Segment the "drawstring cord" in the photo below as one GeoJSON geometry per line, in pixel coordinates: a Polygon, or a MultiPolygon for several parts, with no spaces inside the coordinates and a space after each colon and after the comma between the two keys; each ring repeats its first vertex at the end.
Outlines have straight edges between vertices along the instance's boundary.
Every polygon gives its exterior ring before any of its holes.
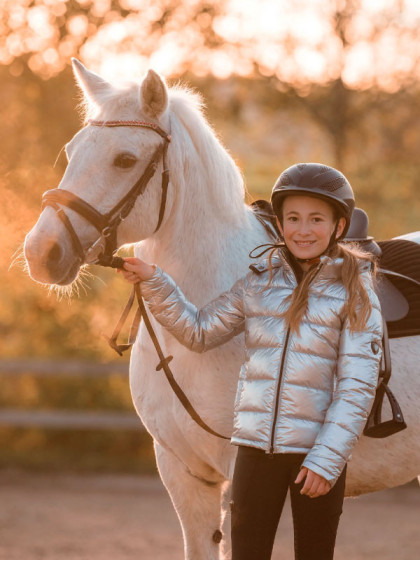
{"type": "Polygon", "coordinates": [[[281,249],[285,247],[285,244],[282,242],[276,244],[272,244],[268,243],[259,245],[249,252],[249,257],[253,259],[257,259],[261,257],[270,250],[281,249]],[[256,255],[253,255],[255,251],[261,248],[263,247],[267,248],[265,249],[256,255]]]}

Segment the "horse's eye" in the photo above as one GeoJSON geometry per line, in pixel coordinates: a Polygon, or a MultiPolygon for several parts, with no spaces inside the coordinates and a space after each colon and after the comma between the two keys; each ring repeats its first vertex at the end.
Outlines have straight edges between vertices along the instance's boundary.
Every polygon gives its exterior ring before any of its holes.
{"type": "Polygon", "coordinates": [[[114,166],[121,168],[129,168],[134,166],[137,160],[133,155],[125,153],[120,153],[122,154],[117,155],[114,160],[114,166]]]}

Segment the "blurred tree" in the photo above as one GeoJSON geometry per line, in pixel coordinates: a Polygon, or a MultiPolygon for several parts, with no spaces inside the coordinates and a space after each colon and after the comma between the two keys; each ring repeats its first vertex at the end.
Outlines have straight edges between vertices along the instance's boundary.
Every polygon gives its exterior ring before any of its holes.
{"type": "Polygon", "coordinates": [[[198,44],[203,48],[216,49],[224,40],[215,33],[211,24],[218,15],[222,1],[212,0],[153,0],[76,0],[3,0],[0,6],[0,63],[8,65],[12,74],[18,77],[26,66],[34,73],[47,79],[59,73],[68,65],[70,57],[84,53],[104,56],[104,46],[111,55],[114,46],[118,52],[135,52],[144,60],[159,48],[167,47],[172,49],[180,35],[188,49],[195,49],[198,44]]]}
{"type": "MultiPolygon", "coordinates": [[[[329,31],[314,47],[323,57],[318,63],[323,71],[317,78],[299,64],[299,54],[307,41],[310,45],[311,37],[306,41],[302,38],[298,39],[293,29],[286,41],[289,45],[289,55],[301,71],[290,77],[285,73],[277,71],[270,81],[278,90],[287,92],[302,104],[311,116],[330,137],[333,150],[333,165],[346,172],[346,154],[351,133],[359,129],[370,112],[384,99],[388,99],[382,92],[411,91],[412,95],[410,105],[418,104],[418,83],[420,64],[420,50],[416,39],[418,19],[418,13],[410,19],[407,3],[400,0],[392,0],[376,5],[375,19],[369,19],[368,3],[361,0],[331,0],[325,21],[329,23],[329,31]],[[361,95],[368,87],[370,91],[370,96],[361,95]]],[[[255,60],[255,68],[262,76],[267,75],[267,69],[255,60]]]]}
{"type": "Polygon", "coordinates": [[[71,56],[78,55],[98,68],[108,59],[117,56],[121,68],[128,56],[132,68],[140,61],[144,66],[150,63],[167,75],[179,75],[188,70],[197,75],[213,74],[220,78],[234,74],[248,76],[256,73],[264,76],[275,76],[282,84],[294,84],[304,96],[312,83],[324,84],[338,79],[351,88],[377,87],[393,91],[419,78],[419,45],[417,35],[420,11],[417,3],[409,0],[385,0],[381,3],[364,0],[281,0],[269,0],[118,0],[3,0],[0,6],[0,62],[9,66],[12,75],[20,75],[24,66],[46,78],[63,71],[71,56]]]}
{"type": "Polygon", "coordinates": [[[108,332],[129,290],[111,271],[100,271],[106,286],[97,279],[89,280],[89,292],[70,302],[59,302],[16,269],[6,272],[12,255],[38,217],[41,191],[57,186],[66,164],[62,155],[53,167],[61,146],[78,130],[79,122],[75,108],[79,96],[68,65],[70,55],[77,54],[95,70],[111,74],[118,70],[140,76],[149,62],[168,75],[179,76],[200,89],[209,104],[208,115],[244,171],[251,193],[265,198],[281,169],[297,161],[319,160],[342,167],[354,184],[359,202],[372,216],[372,235],[385,238],[419,228],[420,204],[417,191],[420,110],[417,79],[418,45],[412,45],[418,16],[408,17],[408,3],[389,0],[383,2],[319,0],[312,1],[232,0],[207,1],[143,0],[2,0],[0,7],[0,117],[2,124],[0,139],[0,187],[2,196],[0,292],[0,352],[3,356],[38,355],[112,357],[104,342],[98,338],[100,331],[108,332]],[[356,57],[360,74],[355,73],[356,57]]]}
{"type": "Polygon", "coordinates": [[[297,98],[329,137],[333,146],[335,166],[345,170],[345,157],[350,133],[378,101],[371,98],[368,106],[355,102],[356,92],[366,88],[392,92],[411,88],[418,83],[420,68],[420,45],[417,39],[420,11],[417,4],[408,0],[387,0],[381,3],[362,0],[293,0],[273,2],[269,0],[153,0],[4,0],[0,6],[0,60],[14,76],[24,74],[26,68],[44,78],[50,78],[65,69],[71,56],[78,55],[93,68],[112,74],[142,73],[149,64],[167,75],[179,76],[188,71],[196,75],[212,74],[223,79],[231,75],[267,78],[270,85],[297,98]]]}

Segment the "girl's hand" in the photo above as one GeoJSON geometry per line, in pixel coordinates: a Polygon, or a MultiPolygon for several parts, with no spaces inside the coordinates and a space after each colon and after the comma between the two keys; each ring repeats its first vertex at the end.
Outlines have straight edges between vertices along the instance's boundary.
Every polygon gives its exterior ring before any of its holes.
{"type": "Polygon", "coordinates": [[[320,475],[312,471],[307,468],[303,467],[300,471],[295,481],[296,485],[300,483],[306,478],[304,485],[299,493],[308,495],[311,498],[315,498],[328,493],[331,487],[330,483],[326,479],[320,475]]]}
{"type": "Polygon", "coordinates": [[[130,283],[133,284],[150,279],[156,270],[156,265],[151,265],[140,259],[134,257],[124,258],[124,269],[117,269],[117,273],[122,273],[123,277],[130,283]]]}

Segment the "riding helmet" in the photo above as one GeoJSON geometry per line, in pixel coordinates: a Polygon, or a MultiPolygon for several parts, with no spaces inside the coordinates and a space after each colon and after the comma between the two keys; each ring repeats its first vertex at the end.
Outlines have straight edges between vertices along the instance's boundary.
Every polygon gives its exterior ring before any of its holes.
{"type": "Polygon", "coordinates": [[[272,190],[271,201],[275,213],[281,221],[281,209],[283,201],[286,196],[303,194],[320,198],[332,204],[337,210],[340,216],[344,217],[346,221],[346,225],[340,238],[344,238],[350,226],[351,218],[355,204],[354,194],[351,185],[345,176],[337,170],[331,167],[318,163],[298,163],[284,170],[277,180],[272,190]]]}

